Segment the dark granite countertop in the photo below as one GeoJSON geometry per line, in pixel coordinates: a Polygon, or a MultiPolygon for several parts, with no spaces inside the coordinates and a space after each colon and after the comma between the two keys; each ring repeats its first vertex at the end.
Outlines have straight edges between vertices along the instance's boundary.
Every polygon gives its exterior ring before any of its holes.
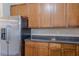
{"type": "MultiPolygon", "coordinates": [[[[75,37],[63,36],[42,36],[36,35],[32,35],[32,39],[31,37],[30,41],[34,41],[38,42],[36,41],[41,42],[49,42],[53,43],[51,42],[58,43],[74,43],[72,44],[76,43],[74,44],[79,44],[79,37],[75,37]]],[[[29,39],[25,40],[26,41],[29,39]]]]}

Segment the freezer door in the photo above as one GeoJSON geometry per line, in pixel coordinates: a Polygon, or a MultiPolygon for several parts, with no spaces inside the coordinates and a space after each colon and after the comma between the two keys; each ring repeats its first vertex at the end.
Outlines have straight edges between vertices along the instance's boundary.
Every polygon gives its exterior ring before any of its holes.
{"type": "Polygon", "coordinates": [[[21,43],[20,36],[20,32],[19,28],[20,30],[19,25],[17,21],[2,21],[4,22],[0,22],[0,46],[1,44],[0,49],[0,55],[5,56],[17,56],[21,55],[21,43]]]}
{"type": "Polygon", "coordinates": [[[4,23],[3,22],[1,23],[0,21],[0,55],[4,56],[8,55],[7,51],[8,53],[7,46],[7,41],[6,38],[7,40],[6,34],[7,36],[6,31],[6,27],[4,23]]]}

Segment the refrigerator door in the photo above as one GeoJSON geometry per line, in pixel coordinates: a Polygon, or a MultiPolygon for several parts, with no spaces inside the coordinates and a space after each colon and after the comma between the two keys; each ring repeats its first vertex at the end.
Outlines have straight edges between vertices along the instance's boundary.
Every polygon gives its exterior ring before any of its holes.
{"type": "Polygon", "coordinates": [[[3,56],[17,56],[21,55],[21,43],[20,34],[21,36],[20,31],[20,23],[18,21],[14,20],[11,20],[4,19],[0,20],[0,55],[3,56]]]}
{"type": "Polygon", "coordinates": [[[11,55],[14,56],[15,55],[16,56],[21,55],[21,49],[20,51],[21,47],[20,48],[21,44],[21,39],[20,41],[19,36],[20,38],[19,33],[20,35],[19,30],[19,25],[16,21],[12,22],[14,21],[11,22],[10,21],[6,27],[7,27],[7,36],[8,34],[7,38],[9,45],[8,43],[9,47],[8,45],[9,50],[8,48],[9,52],[8,50],[9,56],[11,55]]]}
{"type": "Polygon", "coordinates": [[[4,56],[8,55],[7,52],[8,51],[7,48],[7,43],[6,34],[4,34],[6,30],[6,27],[4,23],[3,22],[1,23],[0,21],[0,55],[4,55],[2,56],[6,55],[4,56]],[[5,41],[4,39],[5,37],[5,41]],[[5,29],[5,30],[4,31],[4,29],[5,29]]]}

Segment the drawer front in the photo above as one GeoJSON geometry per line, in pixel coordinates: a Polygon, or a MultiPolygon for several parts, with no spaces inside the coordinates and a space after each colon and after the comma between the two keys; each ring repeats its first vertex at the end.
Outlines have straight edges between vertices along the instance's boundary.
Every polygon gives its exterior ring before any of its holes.
{"type": "Polygon", "coordinates": [[[49,48],[55,49],[56,48],[61,48],[61,44],[55,43],[49,43],[49,48]]]}
{"type": "Polygon", "coordinates": [[[43,42],[31,42],[32,47],[33,46],[40,47],[48,47],[48,43],[46,42],[47,43],[43,42]]]}

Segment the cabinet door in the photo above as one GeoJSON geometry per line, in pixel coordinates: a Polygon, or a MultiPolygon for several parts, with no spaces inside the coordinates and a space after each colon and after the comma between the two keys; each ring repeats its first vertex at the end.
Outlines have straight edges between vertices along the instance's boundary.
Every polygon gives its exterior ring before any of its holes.
{"type": "Polygon", "coordinates": [[[17,16],[18,14],[18,9],[16,8],[19,8],[15,5],[13,5],[12,7],[11,5],[10,11],[10,15],[13,16],[17,16]]]}
{"type": "Polygon", "coordinates": [[[26,41],[25,48],[25,55],[28,56],[48,56],[48,43],[40,42],[34,42],[28,41],[27,43],[26,41]]]}
{"type": "Polygon", "coordinates": [[[19,16],[27,16],[28,18],[28,12],[29,12],[28,8],[28,4],[19,4],[21,5],[17,5],[17,7],[18,11],[17,11],[19,16]]]}
{"type": "Polygon", "coordinates": [[[32,4],[29,4],[29,27],[34,28],[38,28],[39,26],[40,15],[39,6],[40,6],[38,2],[38,4],[34,3],[30,3],[32,4]]]}
{"type": "Polygon", "coordinates": [[[51,12],[50,10],[51,16],[50,14],[51,20],[51,27],[66,27],[66,24],[65,15],[66,17],[65,12],[65,4],[63,3],[57,3],[53,4],[49,4],[51,5],[51,12]]]}
{"type": "Polygon", "coordinates": [[[27,18],[29,13],[27,12],[29,11],[28,8],[28,4],[17,4],[19,5],[15,5],[11,6],[11,10],[9,11],[11,11],[11,15],[14,16],[27,16],[27,18]]]}
{"type": "Polygon", "coordinates": [[[65,56],[75,56],[76,55],[75,51],[76,53],[76,49],[63,49],[62,55],[65,56]]]}
{"type": "Polygon", "coordinates": [[[38,47],[38,56],[48,56],[48,43],[44,42],[39,42],[37,43],[38,47]]]}
{"type": "Polygon", "coordinates": [[[70,27],[74,27],[75,25],[75,27],[79,26],[79,4],[77,3],[69,3],[71,4],[67,4],[67,17],[68,23],[70,27]]]}
{"type": "Polygon", "coordinates": [[[37,55],[38,50],[37,46],[35,42],[28,41],[26,42],[25,43],[25,56],[37,56],[38,54],[37,55]]]}
{"type": "Polygon", "coordinates": [[[48,56],[48,47],[39,47],[38,50],[38,56],[48,56]]]}
{"type": "Polygon", "coordinates": [[[50,4],[46,3],[41,3],[40,6],[40,27],[50,27],[50,4]]]}
{"type": "Polygon", "coordinates": [[[32,42],[32,45],[36,47],[35,49],[37,50],[35,50],[36,52],[35,55],[37,53],[38,56],[48,56],[48,43],[44,42],[32,42]]]}
{"type": "Polygon", "coordinates": [[[33,54],[32,47],[31,47],[27,45],[26,47],[25,45],[25,56],[32,56],[33,54]]]}
{"type": "Polygon", "coordinates": [[[65,56],[75,56],[76,54],[76,48],[75,44],[62,44],[62,55],[65,56]]]}
{"type": "Polygon", "coordinates": [[[32,52],[31,42],[29,41],[27,42],[25,42],[25,56],[32,56],[33,50],[32,52]]]}
{"type": "Polygon", "coordinates": [[[49,46],[49,55],[52,56],[61,56],[62,51],[61,46],[61,44],[54,43],[50,43],[49,46]]]}

